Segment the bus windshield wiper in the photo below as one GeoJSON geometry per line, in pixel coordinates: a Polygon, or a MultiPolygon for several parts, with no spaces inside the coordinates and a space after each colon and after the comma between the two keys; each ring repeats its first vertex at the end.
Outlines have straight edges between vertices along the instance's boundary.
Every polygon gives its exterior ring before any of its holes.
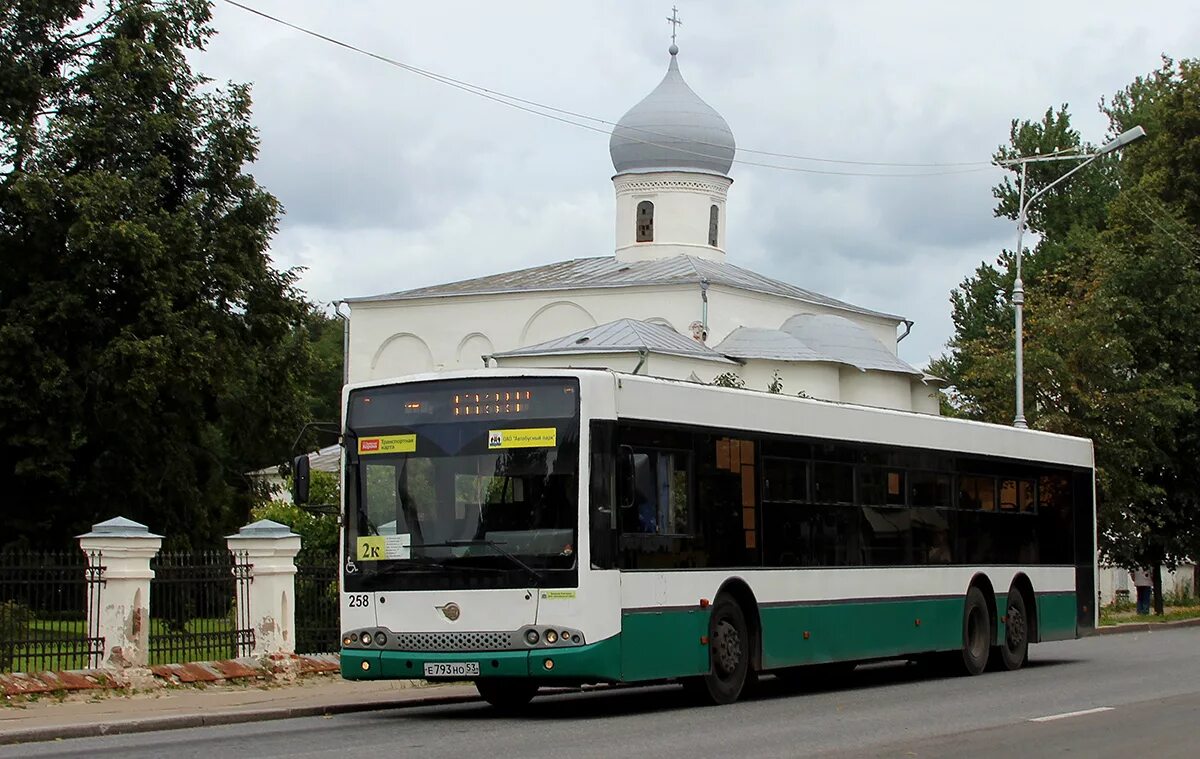
{"type": "Polygon", "coordinates": [[[444,570],[457,570],[491,572],[504,571],[497,568],[455,564],[449,565],[432,558],[424,556],[412,556],[408,559],[398,559],[376,569],[372,576],[383,576],[413,571],[444,570]]]}
{"type": "Polygon", "coordinates": [[[430,544],[423,544],[423,547],[455,547],[486,546],[491,548],[526,572],[534,581],[535,587],[540,587],[545,578],[542,574],[516,556],[506,550],[498,543],[492,540],[484,538],[485,539],[471,539],[449,540],[442,543],[430,544]]]}

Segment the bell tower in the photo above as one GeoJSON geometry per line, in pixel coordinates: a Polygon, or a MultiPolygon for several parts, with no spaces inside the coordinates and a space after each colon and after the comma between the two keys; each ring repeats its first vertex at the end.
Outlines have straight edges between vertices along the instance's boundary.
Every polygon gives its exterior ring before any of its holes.
{"type": "Polygon", "coordinates": [[[616,257],[623,261],[640,261],[671,257],[683,254],[723,261],[725,256],[727,192],[733,181],[728,175],[736,150],[735,139],[726,121],[688,86],[679,71],[677,45],[672,42],[667,73],[656,88],[623,116],[613,131],[609,149],[616,174],[613,179],[616,196],[616,257]]]}

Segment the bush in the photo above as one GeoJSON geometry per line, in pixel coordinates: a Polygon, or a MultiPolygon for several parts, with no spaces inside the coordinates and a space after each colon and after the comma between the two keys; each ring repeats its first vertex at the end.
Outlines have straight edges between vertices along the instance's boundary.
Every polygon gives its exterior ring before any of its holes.
{"type": "Polygon", "coordinates": [[[1175,590],[1168,590],[1164,592],[1164,606],[1193,606],[1197,605],[1198,600],[1192,593],[1190,588],[1187,584],[1183,584],[1175,590]]]}

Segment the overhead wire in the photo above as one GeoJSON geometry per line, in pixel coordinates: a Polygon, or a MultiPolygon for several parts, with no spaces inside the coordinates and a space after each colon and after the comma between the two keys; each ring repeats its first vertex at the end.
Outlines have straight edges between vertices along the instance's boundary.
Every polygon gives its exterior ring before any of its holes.
{"type": "MultiPolygon", "coordinates": [[[[521,111],[606,135],[613,134],[613,129],[601,128],[574,119],[581,119],[620,129],[622,137],[631,141],[687,155],[722,160],[728,157],[656,142],[631,136],[627,132],[634,131],[659,137],[671,137],[664,133],[637,127],[621,126],[614,122],[514,96],[421,68],[357,46],[291,22],[234,0],[222,0],[227,4],[298,32],[434,81],[521,111]]],[[[973,167],[939,171],[917,172],[855,172],[816,169],[735,158],[732,162],[744,165],[810,174],[837,176],[906,178],[976,173],[992,169],[995,165],[986,161],[951,163],[904,163],[859,161],[823,158],[744,148],[737,148],[738,152],[815,162],[882,167],[915,168],[973,167]]],[[[693,142],[710,147],[726,147],[702,141],[693,142]]]]}
{"type": "Polygon", "coordinates": [[[1134,208],[1157,228],[1185,250],[1200,254],[1200,242],[1195,233],[1171,214],[1165,204],[1159,199],[1152,196],[1139,186],[1134,185],[1133,190],[1144,199],[1140,202],[1134,197],[1130,196],[1130,204],[1134,208]],[[1190,243],[1181,239],[1158,219],[1150,207],[1151,202],[1163,206],[1164,217],[1171,220],[1176,225],[1176,231],[1186,235],[1192,239],[1190,243]]]}

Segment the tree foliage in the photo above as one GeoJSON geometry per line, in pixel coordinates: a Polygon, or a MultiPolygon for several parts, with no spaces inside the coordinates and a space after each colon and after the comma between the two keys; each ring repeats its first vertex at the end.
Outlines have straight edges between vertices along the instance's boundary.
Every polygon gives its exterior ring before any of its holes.
{"type": "MultiPolygon", "coordinates": [[[[1160,69],[1137,79],[1100,106],[1110,121],[1110,137],[1140,123],[1150,137],[1098,162],[1049,193],[1029,213],[1029,228],[1038,235],[1036,246],[1024,253],[1027,417],[1035,428],[1090,437],[1096,443],[1102,548],[1109,558],[1126,566],[1174,564],[1187,556],[1196,557],[1200,530],[1200,494],[1197,384],[1200,377],[1200,73],[1197,62],[1164,60],[1160,69]]],[[[956,411],[970,417],[1010,424],[1014,381],[1011,294],[1014,277],[1012,252],[1004,251],[993,265],[984,263],[950,295],[955,332],[946,352],[930,369],[954,383],[956,411]]],[[[1009,144],[996,152],[999,159],[1063,149],[1085,149],[1065,107],[1034,121],[1013,122],[1009,144]]],[[[1016,171],[995,188],[996,215],[1016,219],[1018,205],[1016,171]]],[[[1063,163],[1029,163],[1027,196],[1046,186],[1065,171],[1063,163]]]]}
{"type": "Polygon", "coordinates": [[[244,171],[259,148],[246,84],[215,85],[193,71],[188,61],[211,36],[208,0],[116,0],[102,5],[76,0],[13,0],[0,9],[0,483],[9,535],[60,544],[98,520],[120,514],[142,521],[175,543],[205,543],[238,526],[248,515],[253,496],[242,473],[287,459],[296,432],[313,412],[312,388],[318,367],[311,344],[323,323],[295,286],[295,272],[273,269],[267,250],[281,211],[278,201],[244,171]]]}
{"type": "MultiPolygon", "coordinates": [[[[253,508],[251,516],[253,520],[268,519],[290,526],[296,534],[301,536],[302,555],[318,556],[338,551],[338,527],[336,514],[315,513],[289,502],[281,500],[271,500],[253,508]]],[[[335,505],[340,503],[338,480],[337,476],[328,472],[312,471],[310,482],[310,502],[320,505],[335,505]]],[[[291,488],[290,478],[286,486],[291,488]]]]}

